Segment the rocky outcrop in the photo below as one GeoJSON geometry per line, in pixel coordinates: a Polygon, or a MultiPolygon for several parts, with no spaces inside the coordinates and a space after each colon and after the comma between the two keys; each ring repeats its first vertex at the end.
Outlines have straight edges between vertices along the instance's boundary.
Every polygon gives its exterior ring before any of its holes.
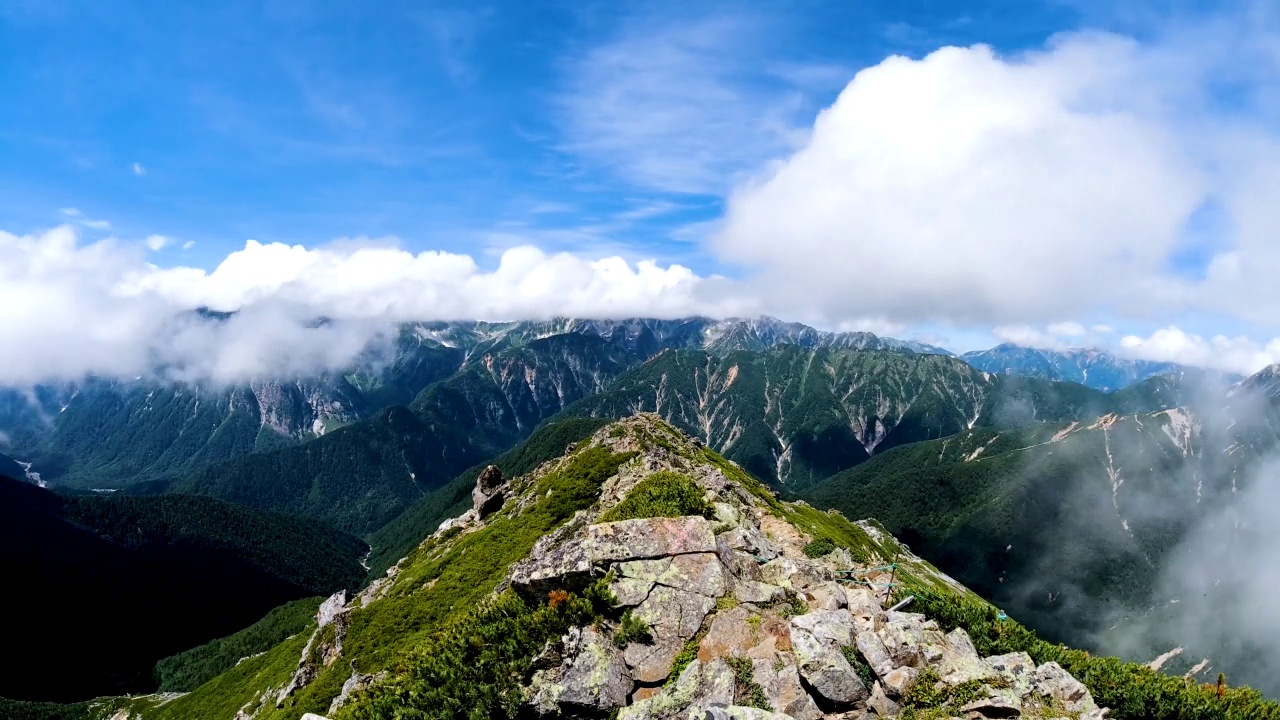
{"type": "Polygon", "coordinates": [[[345,589],[327,598],[321,605],[317,613],[317,626],[303,650],[296,670],[290,680],[278,693],[275,699],[277,707],[282,707],[290,696],[313,681],[322,668],[333,664],[341,655],[349,620],[348,596],[345,589]]]}
{"type": "MultiPolygon", "coordinates": [[[[865,586],[846,581],[858,566],[844,548],[815,560],[802,551],[811,538],[718,469],[687,462],[691,447],[645,456],[605,484],[601,503],[537,543],[532,555],[510,567],[504,585],[535,597],[551,588],[582,587],[592,578],[607,577],[618,604],[649,627],[644,639],[617,640],[615,621],[574,630],[546,655],[553,661],[535,673],[526,690],[531,709],[548,716],[603,715],[617,707],[622,720],[663,720],[669,718],[892,718],[907,712],[916,684],[930,681],[935,696],[965,685],[965,705],[946,705],[948,712],[970,718],[1046,718],[1099,712],[1084,686],[1051,662],[1037,668],[1025,654],[982,659],[963,629],[945,633],[923,614],[884,610],[881,597],[865,586]],[[698,516],[598,522],[640,479],[657,470],[678,471],[694,479],[714,502],[714,521],[698,516]]],[[[613,450],[631,450],[625,434],[613,450]]],[[[892,538],[877,534],[873,543],[892,543],[892,538]]],[[[653,422],[642,416],[625,422],[653,422]]],[[[599,433],[593,441],[612,442],[599,433]]],[[[872,526],[858,525],[871,537],[872,526]]]]}
{"type": "Polygon", "coordinates": [[[506,498],[508,488],[504,486],[502,472],[496,465],[488,465],[479,475],[472,493],[472,503],[478,519],[482,519],[501,508],[506,498]]]}

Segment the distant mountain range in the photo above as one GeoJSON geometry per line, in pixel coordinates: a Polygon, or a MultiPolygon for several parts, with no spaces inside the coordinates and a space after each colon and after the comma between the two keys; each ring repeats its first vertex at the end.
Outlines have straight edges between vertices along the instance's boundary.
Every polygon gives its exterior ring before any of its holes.
{"type": "Polygon", "coordinates": [[[961,359],[978,369],[995,374],[1014,374],[1048,380],[1074,382],[1105,391],[1122,389],[1153,376],[1180,371],[1186,368],[1172,363],[1124,359],[1102,351],[1090,349],[1049,350],[1025,347],[1006,343],[987,350],[968,352],[960,355],[961,359]]]}

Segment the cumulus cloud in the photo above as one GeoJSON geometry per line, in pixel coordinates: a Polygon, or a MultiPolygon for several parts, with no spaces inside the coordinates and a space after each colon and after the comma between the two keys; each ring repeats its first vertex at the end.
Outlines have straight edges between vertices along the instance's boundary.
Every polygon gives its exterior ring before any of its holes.
{"type": "Polygon", "coordinates": [[[397,322],[414,320],[543,318],[555,316],[679,316],[699,312],[722,315],[753,310],[715,289],[721,280],[701,277],[679,265],[662,266],[652,261],[629,262],[617,257],[593,260],[521,246],[504,251],[495,269],[484,270],[469,256],[438,252],[409,253],[391,243],[360,240],[316,248],[250,241],[210,272],[190,267],[158,268],[142,259],[143,248],[109,239],[83,245],[70,225],[34,236],[0,235],[0,343],[14,350],[0,358],[0,384],[21,385],[54,379],[73,379],[89,374],[126,378],[155,373],[181,380],[225,382],[305,373],[344,366],[397,322]],[[236,312],[230,319],[216,320],[192,311],[199,308],[236,312]]]}
{"type": "Polygon", "coordinates": [[[1134,358],[1178,363],[1191,366],[1207,367],[1234,373],[1249,375],[1269,365],[1280,362],[1280,338],[1275,338],[1265,344],[1261,344],[1243,336],[1230,337],[1218,335],[1209,338],[1186,332],[1175,326],[1171,326],[1156,331],[1147,337],[1128,335],[1121,338],[1120,345],[1123,353],[1134,358]]]}
{"type": "Polygon", "coordinates": [[[144,243],[148,249],[154,252],[162,249],[170,244],[171,242],[170,238],[162,235],[150,235],[145,239],[144,243]]]}
{"type": "MultiPolygon", "coordinates": [[[[1280,313],[1280,293],[1270,270],[1280,265],[1280,245],[1273,240],[1280,214],[1272,189],[1280,185],[1280,138],[1267,120],[1280,103],[1257,100],[1253,91],[1280,80],[1280,65],[1261,48],[1275,46],[1275,24],[1266,18],[1253,29],[1202,27],[1200,40],[1172,33],[1147,43],[1104,33],[1061,35],[1042,50],[1003,57],[986,46],[942,48],[918,60],[895,56],[859,72],[815,122],[807,145],[735,190],[710,247],[722,260],[744,266],[769,304],[782,313],[835,318],[867,314],[902,323],[940,322],[963,326],[1043,326],[1064,317],[1173,318],[1183,311],[1209,311],[1270,325],[1280,313]],[[1222,235],[1196,254],[1187,252],[1196,215],[1211,204],[1229,218],[1222,235]],[[1250,100],[1224,104],[1213,88],[1230,80],[1250,100]]],[[[1084,326],[1049,329],[1049,335],[1084,337],[1084,326]]]]}
{"type": "Polygon", "coordinates": [[[195,247],[196,244],[195,241],[186,241],[181,245],[182,250],[189,250],[195,247]]]}

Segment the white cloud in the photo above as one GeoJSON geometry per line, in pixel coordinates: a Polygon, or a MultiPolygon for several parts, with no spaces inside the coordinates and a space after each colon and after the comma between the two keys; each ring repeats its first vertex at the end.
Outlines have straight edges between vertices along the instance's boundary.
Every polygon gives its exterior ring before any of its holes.
{"type": "MultiPolygon", "coordinates": [[[[919,60],[895,56],[859,72],[830,107],[818,116],[805,146],[732,192],[723,222],[709,245],[721,260],[743,266],[774,313],[826,318],[829,323],[849,315],[883,317],[894,322],[1041,328],[1064,317],[1107,317],[1119,323],[1198,312],[1221,313],[1273,328],[1280,313],[1280,290],[1271,271],[1280,265],[1280,206],[1271,190],[1280,185],[1280,100],[1265,89],[1280,84],[1280,53],[1262,54],[1280,44],[1270,15],[1253,28],[1242,23],[1199,27],[1198,34],[1169,32],[1146,43],[1098,32],[1061,35],[1040,51],[1002,57],[985,46],[943,48],[919,60]],[[1185,251],[1192,214],[1211,201],[1229,215],[1230,237],[1217,237],[1204,267],[1174,268],[1176,252],[1185,251]],[[1239,89],[1244,100],[1222,103],[1219,91],[1223,83],[1239,89]]],[[[1051,336],[1085,336],[1085,327],[1062,327],[1048,329],[1051,336]]]]}
{"type": "Polygon", "coordinates": [[[388,243],[359,239],[317,249],[249,241],[210,272],[190,267],[159,268],[142,260],[143,245],[129,246],[110,239],[81,245],[72,226],[63,226],[38,235],[18,236],[0,232],[0,335],[0,345],[21,350],[0,356],[0,385],[24,385],[50,379],[73,379],[88,374],[127,378],[159,371],[174,379],[222,382],[297,374],[345,366],[367,345],[401,321],[467,318],[501,320],[569,316],[590,317],[714,315],[749,314],[757,309],[724,291],[720,279],[699,277],[685,267],[610,257],[593,260],[521,246],[504,251],[496,268],[484,271],[470,256],[436,252],[411,253],[388,243]],[[228,321],[211,321],[190,312],[199,307],[239,312],[228,321]],[[316,327],[318,316],[329,321],[316,327]]]}
{"type": "Polygon", "coordinates": [[[79,221],[80,224],[91,229],[100,230],[106,230],[110,228],[110,223],[106,220],[97,220],[85,219],[79,221]]]}
{"type": "Polygon", "coordinates": [[[183,243],[181,247],[183,251],[189,250],[195,247],[196,242],[190,240],[183,243]]]}
{"type": "Polygon", "coordinates": [[[59,210],[60,214],[69,217],[77,217],[82,214],[80,210],[76,208],[72,207],[67,207],[59,210]]]}
{"type": "Polygon", "coordinates": [[[1095,333],[1103,335],[1108,335],[1115,332],[1115,328],[1109,325],[1102,324],[1091,325],[1090,330],[1095,333]]]}
{"type": "Polygon", "coordinates": [[[671,13],[661,12],[625,20],[617,36],[575,58],[568,68],[567,89],[558,99],[566,136],[565,149],[641,188],[668,192],[721,194],[731,187],[734,178],[795,147],[809,108],[802,82],[813,83],[814,78],[792,75],[761,76],[759,48],[775,35],[780,23],[742,11],[729,15],[673,18],[671,13]]]}
{"type": "Polygon", "coordinates": [[[992,334],[1002,343],[1009,343],[1023,347],[1053,350],[1063,350],[1068,349],[1068,344],[1051,332],[1028,325],[1007,325],[994,327],[992,334]]]}
{"type": "Polygon", "coordinates": [[[802,309],[806,305],[829,314],[872,313],[907,322],[939,320],[970,324],[1047,320],[1123,299],[1150,284],[1153,268],[1162,266],[1185,220],[1201,201],[1205,186],[1200,174],[1181,154],[1171,131],[1117,100],[1116,91],[1140,63],[1134,43],[1109,36],[1079,36],[1044,52],[1003,59],[986,47],[944,48],[919,61],[895,56],[857,74],[834,104],[818,117],[809,144],[759,180],[742,187],[731,197],[724,227],[712,244],[722,258],[758,268],[767,285],[802,309]]]}
{"type": "Polygon", "coordinates": [[[1188,333],[1175,326],[1170,326],[1156,331],[1147,337],[1128,335],[1121,339],[1120,344],[1123,354],[1134,358],[1177,363],[1248,375],[1274,363],[1280,362],[1280,338],[1275,338],[1263,345],[1244,336],[1230,337],[1219,335],[1207,338],[1199,335],[1188,333]]]}
{"type": "Polygon", "coordinates": [[[171,243],[171,239],[165,236],[153,234],[147,237],[144,242],[147,248],[154,252],[159,251],[171,243]]]}
{"type": "Polygon", "coordinates": [[[132,172],[137,176],[145,175],[147,171],[145,167],[139,163],[136,162],[131,165],[132,172]]]}
{"type": "Polygon", "coordinates": [[[1080,323],[1071,321],[1050,324],[1046,329],[1051,334],[1056,336],[1077,337],[1086,335],[1086,330],[1080,323]]]}

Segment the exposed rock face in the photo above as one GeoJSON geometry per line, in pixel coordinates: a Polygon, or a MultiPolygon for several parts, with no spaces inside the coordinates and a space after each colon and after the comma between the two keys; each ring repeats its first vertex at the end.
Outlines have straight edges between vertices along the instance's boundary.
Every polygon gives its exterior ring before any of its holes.
{"type": "Polygon", "coordinates": [[[342,654],[342,648],[349,620],[348,596],[344,589],[327,598],[321,605],[317,613],[317,626],[303,650],[296,671],[290,680],[276,695],[276,705],[281,708],[285,701],[295,692],[311,683],[323,668],[333,664],[342,654]]]}
{"type": "Polygon", "coordinates": [[[632,687],[633,679],[620,653],[606,638],[592,628],[575,628],[562,641],[564,648],[564,658],[560,667],[534,677],[532,705],[545,714],[571,713],[575,710],[605,711],[625,704],[632,687]]]}
{"type": "Polygon", "coordinates": [[[481,519],[501,508],[505,500],[507,488],[504,487],[502,473],[496,465],[489,465],[480,473],[472,493],[472,504],[478,518],[481,519]]]}

